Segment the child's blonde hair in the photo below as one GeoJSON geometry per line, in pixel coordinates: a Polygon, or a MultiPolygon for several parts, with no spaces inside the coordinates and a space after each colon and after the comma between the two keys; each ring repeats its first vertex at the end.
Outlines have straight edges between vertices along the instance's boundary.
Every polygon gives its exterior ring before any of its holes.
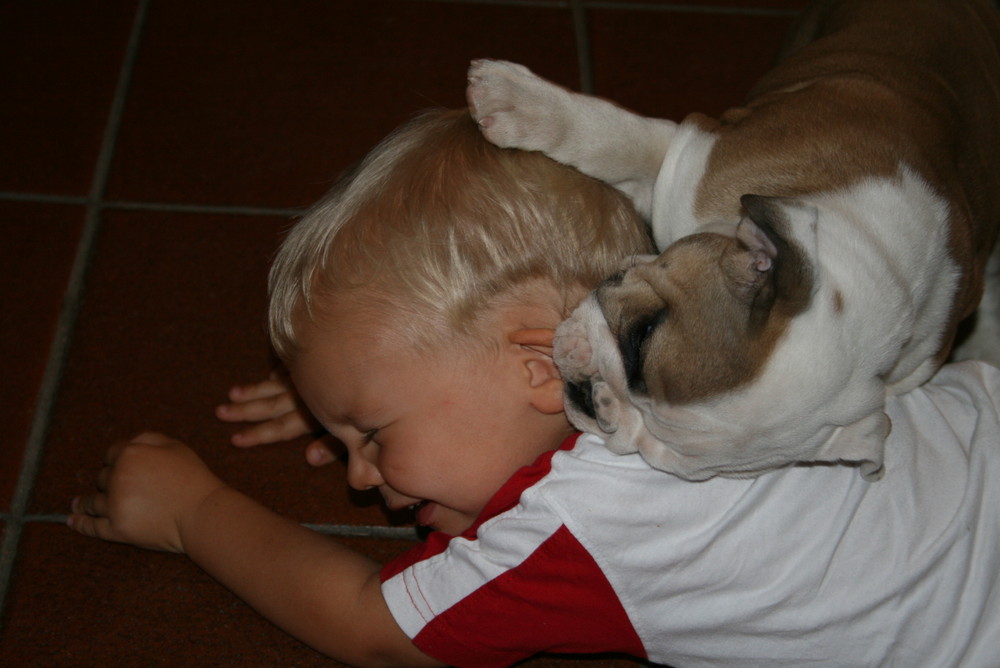
{"type": "Polygon", "coordinates": [[[582,293],[619,268],[624,257],[653,251],[648,232],[625,196],[610,187],[536,153],[497,148],[485,140],[467,111],[429,111],[393,133],[369,154],[354,173],[345,178],[292,229],[279,250],[270,273],[269,331],[277,353],[288,362],[297,352],[295,320],[304,314],[314,318],[324,296],[363,293],[364,303],[396,309],[394,324],[417,346],[431,346],[456,333],[472,333],[475,320],[502,295],[539,278],[558,288],[565,316],[582,293]]]}

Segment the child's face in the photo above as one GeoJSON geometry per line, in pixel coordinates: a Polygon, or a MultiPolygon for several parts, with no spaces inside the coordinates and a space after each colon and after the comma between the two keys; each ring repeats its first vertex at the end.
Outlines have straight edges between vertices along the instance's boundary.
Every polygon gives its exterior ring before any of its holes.
{"type": "Polygon", "coordinates": [[[290,370],[297,389],[316,418],[348,447],[348,482],[355,489],[378,488],[389,508],[398,509],[418,505],[418,522],[456,536],[470,526],[496,491],[521,467],[532,463],[541,453],[556,447],[570,431],[564,415],[538,412],[528,400],[531,382],[524,361],[539,354],[504,341],[499,355],[445,349],[419,355],[396,336],[380,337],[370,329],[371,318],[352,317],[348,312],[339,312],[322,326],[303,324],[302,351],[290,370]]]}

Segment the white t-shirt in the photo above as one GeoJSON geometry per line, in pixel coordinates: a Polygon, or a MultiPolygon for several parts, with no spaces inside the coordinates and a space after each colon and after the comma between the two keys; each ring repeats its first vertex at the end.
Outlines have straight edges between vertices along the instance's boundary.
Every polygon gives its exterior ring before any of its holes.
{"type": "Polygon", "coordinates": [[[680,668],[691,666],[1000,666],[1000,384],[1000,370],[978,362],[947,366],[927,385],[887,403],[893,429],[886,445],[885,478],[870,484],[851,467],[835,465],[795,466],[747,480],[717,478],[693,484],[648,467],[638,455],[613,455],[592,435],[583,435],[518,473],[492,500],[475,527],[456,539],[433,533],[428,541],[384,568],[383,594],[400,627],[429,655],[456,665],[506,665],[540,651],[622,651],[680,668]]]}

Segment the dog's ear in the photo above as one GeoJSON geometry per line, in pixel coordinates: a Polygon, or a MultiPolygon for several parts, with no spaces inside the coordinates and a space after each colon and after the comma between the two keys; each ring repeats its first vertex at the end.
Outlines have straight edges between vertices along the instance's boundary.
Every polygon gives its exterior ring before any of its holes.
{"type": "Polygon", "coordinates": [[[727,260],[727,271],[740,298],[750,305],[752,321],[763,321],[774,306],[779,303],[791,314],[803,311],[811,296],[814,280],[814,262],[799,239],[814,247],[816,225],[818,214],[815,208],[790,199],[745,194],[740,200],[747,215],[738,224],[736,233],[737,253],[727,260]]]}

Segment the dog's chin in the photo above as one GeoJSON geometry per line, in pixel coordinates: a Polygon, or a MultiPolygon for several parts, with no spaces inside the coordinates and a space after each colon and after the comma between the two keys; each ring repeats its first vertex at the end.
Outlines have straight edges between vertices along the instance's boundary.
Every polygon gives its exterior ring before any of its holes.
{"type": "Polygon", "coordinates": [[[731,475],[742,477],[738,472],[729,473],[721,471],[710,462],[711,458],[686,454],[680,449],[656,436],[649,429],[642,412],[633,402],[618,400],[615,422],[611,422],[595,410],[594,405],[601,402],[586,394],[595,384],[589,380],[566,387],[566,414],[570,421],[577,429],[600,437],[609,451],[618,455],[627,455],[638,453],[652,467],[686,480],[695,482],[707,480],[718,475],[731,475]]]}
{"type": "Polygon", "coordinates": [[[598,303],[592,292],[556,330],[553,347],[553,356],[565,382],[565,401],[567,416],[577,429],[598,435],[608,440],[610,448],[616,452],[636,452],[635,444],[626,444],[626,438],[614,437],[620,430],[623,417],[630,412],[637,413],[627,392],[623,392],[625,376],[623,365],[617,346],[598,303]]]}
{"type": "Polygon", "coordinates": [[[647,429],[642,413],[628,391],[624,364],[616,341],[610,330],[596,297],[592,292],[557,330],[554,345],[554,358],[565,380],[565,405],[567,418],[577,429],[601,437],[610,451],[616,454],[624,455],[640,452],[640,445],[648,445],[650,453],[657,447],[663,447],[647,429]]]}

